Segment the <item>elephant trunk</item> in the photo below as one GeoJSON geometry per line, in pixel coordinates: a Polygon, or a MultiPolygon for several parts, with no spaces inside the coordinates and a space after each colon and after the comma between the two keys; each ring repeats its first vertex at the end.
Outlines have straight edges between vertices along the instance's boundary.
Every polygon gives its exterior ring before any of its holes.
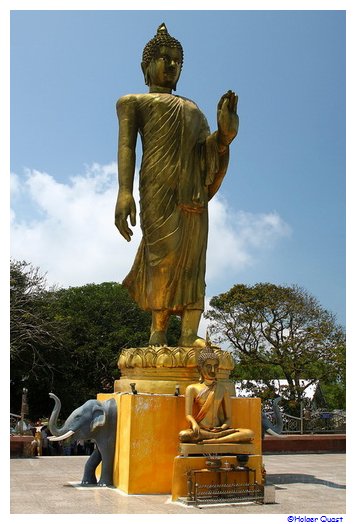
{"type": "Polygon", "coordinates": [[[273,402],[273,412],[275,417],[276,423],[273,425],[264,412],[262,415],[262,431],[263,437],[266,432],[267,433],[273,436],[282,437],[281,433],[283,429],[283,420],[281,412],[278,405],[282,397],[277,397],[273,402]]]}
{"type": "Polygon", "coordinates": [[[281,397],[277,397],[273,402],[273,410],[276,422],[276,423],[272,429],[276,433],[280,435],[283,429],[283,421],[282,414],[278,406],[279,402],[281,401],[281,397]]]}
{"type": "Polygon", "coordinates": [[[49,440],[54,441],[64,440],[70,436],[75,432],[68,429],[65,424],[60,428],[58,428],[57,423],[58,416],[60,412],[61,407],[61,403],[59,398],[53,393],[49,393],[49,396],[54,399],[55,403],[54,407],[49,420],[48,427],[51,432],[53,436],[49,437],[49,440]]]}

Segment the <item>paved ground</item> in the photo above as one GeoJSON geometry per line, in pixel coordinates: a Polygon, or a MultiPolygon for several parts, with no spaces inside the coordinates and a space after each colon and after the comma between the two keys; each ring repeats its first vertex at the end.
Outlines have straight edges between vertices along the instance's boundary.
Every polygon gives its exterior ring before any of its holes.
{"type": "Polygon", "coordinates": [[[83,466],[87,458],[82,456],[64,457],[41,457],[33,459],[10,459],[11,481],[10,495],[11,503],[10,514],[196,514],[200,515],[209,513],[228,514],[285,514],[292,515],[321,514],[346,515],[345,454],[292,454],[290,455],[266,455],[264,459],[268,481],[276,486],[276,504],[261,505],[257,504],[218,506],[200,508],[188,507],[171,502],[168,495],[140,495],[128,496],[114,488],[89,488],[73,487],[76,483],[80,482],[83,466]]]}

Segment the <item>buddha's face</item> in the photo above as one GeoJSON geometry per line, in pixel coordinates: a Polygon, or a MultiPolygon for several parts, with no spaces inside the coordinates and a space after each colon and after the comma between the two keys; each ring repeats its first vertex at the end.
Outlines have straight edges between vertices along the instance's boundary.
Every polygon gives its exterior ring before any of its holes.
{"type": "Polygon", "coordinates": [[[175,89],[181,70],[182,58],[180,50],[177,48],[173,48],[165,46],[160,46],[157,50],[155,56],[149,64],[145,73],[147,79],[150,87],[155,86],[172,90],[175,89]]]}
{"type": "Polygon", "coordinates": [[[219,361],[215,359],[207,359],[202,366],[200,371],[202,376],[204,380],[215,380],[218,370],[219,365],[219,361]]]}

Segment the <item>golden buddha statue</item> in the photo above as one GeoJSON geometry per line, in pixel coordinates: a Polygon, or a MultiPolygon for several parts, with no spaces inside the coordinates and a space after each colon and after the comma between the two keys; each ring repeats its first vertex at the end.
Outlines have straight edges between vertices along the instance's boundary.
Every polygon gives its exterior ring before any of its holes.
{"type": "Polygon", "coordinates": [[[136,206],[133,196],[133,187],[136,158],[135,154],[137,135],[141,136],[143,153],[139,181],[142,240],[131,270],[123,282],[136,302],[144,309],[153,312],[149,345],[165,345],[167,325],[171,314],[178,315],[182,317],[180,346],[203,346],[205,341],[198,337],[198,327],[204,307],[206,256],[208,229],[208,202],[218,190],[226,173],[229,159],[229,146],[238,131],[237,96],[231,91],[226,92],[219,101],[217,111],[218,130],[211,134],[205,117],[195,103],[186,98],[172,94],[180,76],[183,60],[183,49],[179,41],[169,35],[166,27],[163,23],[158,29],[155,37],[148,42],[143,51],[142,69],[149,92],[145,94],[131,94],[121,97],[117,103],[119,126],[118,161],[119,189],[115,211],[115,223],[122,236],[129,242],[133,233],[128,224],[128,217],[132,226],[136,225],[136,206]]]}
{"type": "Polygon", "coordinates": [[[254,431],[247,429],[235,429],[230,427],[231,413],[231,402],[229,394],[222,382],[217,381],[216,375],[219,367],[219,360],[210,345],[208,340],[206,348],[201,351],[198,357],[198,368],[201,376],[199,383],[189,385],[186,390],[185,395],[186,401],[185,408],[186,418],[190,425],[189,429],[184,430],[179,433],[179,438],[182,443],[213,444],[226,443],[249,442],[254,438],[254,431]]]}

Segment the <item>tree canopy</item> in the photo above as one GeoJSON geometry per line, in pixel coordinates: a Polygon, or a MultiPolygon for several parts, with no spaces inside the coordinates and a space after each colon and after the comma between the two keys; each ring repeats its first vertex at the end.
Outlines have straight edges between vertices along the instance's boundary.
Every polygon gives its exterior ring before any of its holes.
{"type": "Polygon", "coordinates": [[[27,361],[28,369],[29,372],[37,373],[43,366],[47,367],[46,363],[40,350],[44,348],[56,343],[56,330],[54,325],[46,313],[46,309],[44,305],[47,301],[49,297],[46,286],[45,276],[40,274],[39,269],[33,267],[26,262],[11,261],[10,270],[10,356],[13,361],[27,361]]]}
{"type": "MultiPolygon", "coordinates": [[[[11,261],[10,301],[11,305],[11,411],[17,413],[20,409],[22,388],[26,387],[29,391],[28,395],[31,419],[48,415],[51,410],[51,402],[47,394],[52,390],[61,398],[64,415],[89,398],[95,397],[98,392],[112,392],[115,379],[120,378],[117,363],[122,348],[143,346],[148,344],[151,319],[150,314],[141,310],[130,297],[126,289],[119,283],[107,282],[63,289],[48,289],[45,276],[41,274],[39,269],[26,262],[11,261]]],[[[177,318],[172,317],[167,339],[171,345],[175,345],[179,335],[179,325],[177,318]]]]}
{"type": "Polygon", "coordinates": [[[10,368],[11,390],[11,412],[18,412],[21,401],[22,388],[31,384],[32,394],[39,390],[37,385],[41,384],[50,389],[53,383],[54,375],[60,373],[62,360],[58,358],[59,349],[63,352],[61,327],[54,321],[52,311],[54,296],[54,292],[48,291],[45,276],[40,273],[39,269],[35,268],[25,261],[11,261],[10,268],[10,368]]]}
{"type": "Polygon", "coordinates": [[[237,373],[241,372],[239,379],[248,378],[256,380],[264,379],[267,384],[269,379],[284,378],[288,380],[290,400],[299,403],[303,396],[303,392],[308,385],[318,380],[327,384],[344,384],[345,372],[345,330],[335,322],[335,317],[318,303],[317,299],[299,286],[279,286],[268,283],[259,283],[253,286],[235,285],[228,291],[212,298],[210,302],[210,309],[205,316],[211,320],[211,330],[221,342],[229,343],[238,362],[237,373]],[[309,379],[305,386],[301,385],[300,379],[309,379]]]}

